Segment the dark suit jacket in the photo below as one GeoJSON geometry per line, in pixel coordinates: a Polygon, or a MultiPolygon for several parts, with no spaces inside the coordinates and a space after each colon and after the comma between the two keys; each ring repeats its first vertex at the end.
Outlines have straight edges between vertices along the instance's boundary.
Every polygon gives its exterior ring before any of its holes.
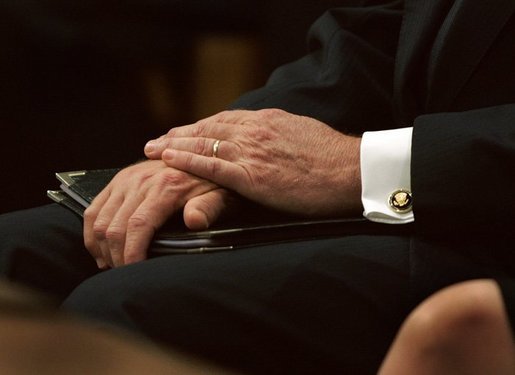
{"type": "Polygon", "coordinates": [[[513,232],[515,220],[515,96],[515,2],[511,0],[498,0],[488,3],[475,0],[420,0],[384,1],[341,1],[344,6],[329,11],[312,27],[309,37],[310,54],[300,60],[279,69],[271,76],[267,85],[240,98],[232,107],[255,109],[277,107],[295,113],[314,117],[342,131],[360,134],[362,131],[414,126],[411,175],[414,198],[415,227],[411,257],[417,300],[444,285],[466,278],[490,276],[515,276],[515,244],[513,232]]]}

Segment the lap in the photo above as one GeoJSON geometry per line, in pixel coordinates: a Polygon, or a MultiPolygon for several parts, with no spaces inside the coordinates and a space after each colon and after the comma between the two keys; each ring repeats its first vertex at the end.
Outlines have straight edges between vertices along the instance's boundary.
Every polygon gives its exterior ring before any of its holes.
{"type": "Polygon", "coordinates": [[[63,308],[96,320],[138,331],[162,343],[242,369],[264,373],[284,372],[311,373],[338,367],[358,375],[365,368],[372,374],[376,369],[407,312],[409,277],[409,239],[395,236],[359,236],[267,246],[229,252],[195,255],[163,256],[132,265],[99,273],[82,243],[82,220],[56,204],[34,209],[0,216],[0,252],[2,272],[11,279],[54,293],[64,300],[63,308]]]}
{"type": "Polygon", "coordinates": [[[97,319],[140,331],[158,341],[249,371],[268,373],[290,371],[311,373],[321,369],[340,368],[359,374],[364,367],[374,372],[405,315],[409,282],[408,239],[397,237],[373,237],[351,236],[344,238],[277,245],[214,254],[166,256],[98,274],[81,284],[64,303],[64,307],[97,319]]]}
{"type": "Polygon", "coordinates": [[[82,236],[82,220],[76,215],[68,210],[53,204],[6,214],[0,216],[0,271],[3,276],[19,283],[25,284],[61,299],[82,281],[97,272],[96,265],[84,247],[82,236]]]}

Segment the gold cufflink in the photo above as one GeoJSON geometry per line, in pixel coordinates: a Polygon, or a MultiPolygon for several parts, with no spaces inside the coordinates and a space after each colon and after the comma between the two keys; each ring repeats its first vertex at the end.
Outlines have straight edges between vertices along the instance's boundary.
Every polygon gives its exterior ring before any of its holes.
{"type": "Polygon", "coordinates": [[[409,190],[404,189],[400,189],[395,191],[390,195],[389,200],[389,205],[392,210],[396,212],[403,213],[409,212],[412,208],[413,199],[412,194],[409,190]]]}

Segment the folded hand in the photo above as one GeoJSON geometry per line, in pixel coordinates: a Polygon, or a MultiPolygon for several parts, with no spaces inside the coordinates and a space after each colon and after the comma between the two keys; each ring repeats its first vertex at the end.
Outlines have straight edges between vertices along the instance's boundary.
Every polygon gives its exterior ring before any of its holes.
{"type": "Polygon", "coordinates": [[[195,175],[237,192],[247,198],[270,207],[305,216],[345,215],[359,213],[361,209],[361,190],[359,160],[360,138],[345,135],[314,119],[295,115],[276,109],[255,111],[226,111],[200,121],[195,124],[174,128],[165,135],[147,144],[145,151],[149,158],[161,158],[169,166],[195,175]]]}
{"type": "Polygon", "coordinates": [[[100,268],[113,267],[145,260],[148,247],[156,231],[174,214],[184,208],[184,221],[189,228],[198,230],[208,228],[224,210],[228,201],[228,192],[207,181],[178,170],[167,167],[161,160],[152,160],[133,165],[119,172],[102,192],[94,200],[85,212],[84,229],[84,239],[86,247],[95,259],[100,268]]]}

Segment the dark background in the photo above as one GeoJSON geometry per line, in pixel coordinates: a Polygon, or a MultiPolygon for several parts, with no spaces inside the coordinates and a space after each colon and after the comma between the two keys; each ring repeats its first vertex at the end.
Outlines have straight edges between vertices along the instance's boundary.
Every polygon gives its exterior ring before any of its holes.
{"type": "Polygon", "coordinates": [[[200,117],[222,109],[244,91],[260,86],[275,67],[301,56],[305,51],[305,36],[309,26],[325,9],[339,2],[332,0],[285,0],[280,2],[241,0],[156,0],[115,2],[107,0],[58,1],[38,0],[0,0],[0,142],[1,178],[0,213],[47,203],[46,190],[58,187],[53,172],[124,166],[144,157],[141,149],[147,140],[166,131],[171,127],[193,121],[200,117]]]}

